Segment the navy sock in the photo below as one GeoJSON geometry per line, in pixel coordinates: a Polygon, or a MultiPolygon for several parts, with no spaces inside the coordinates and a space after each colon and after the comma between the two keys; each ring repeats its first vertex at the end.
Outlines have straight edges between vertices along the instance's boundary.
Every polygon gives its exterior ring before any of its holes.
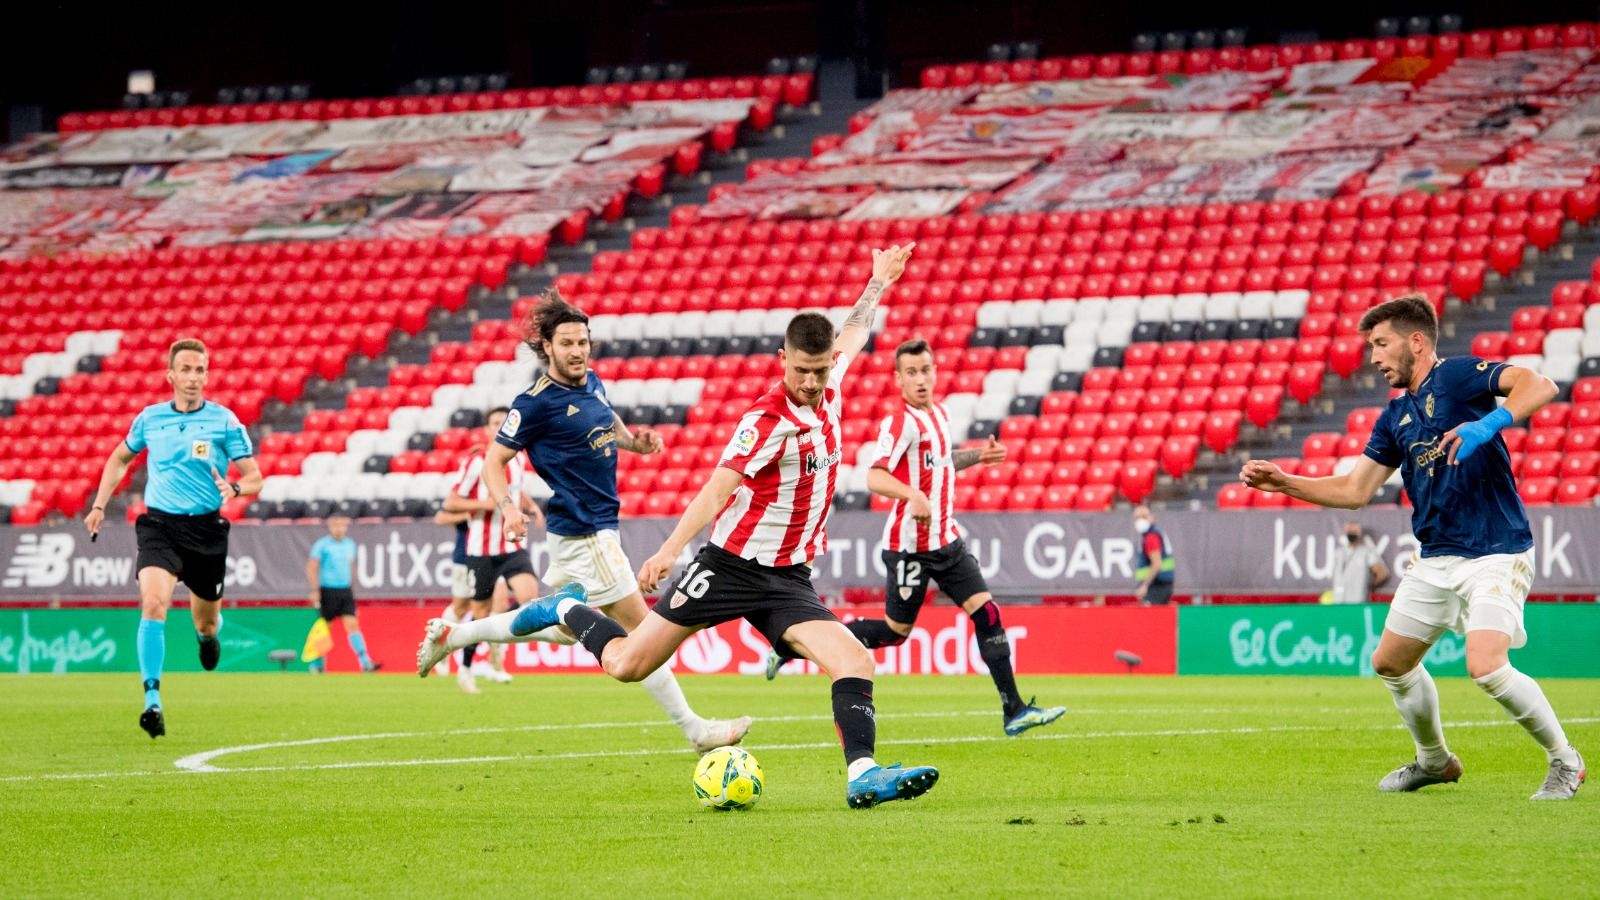
{"type": "Polygon", "coordinates": [[[872,693],[873,682],[869,679],[857,678],[839,678],[832,683],[832,705],[836,728],[839,734],[847,764],[860,759],[874,756],[876,738],[875,715],[872,693]]]}
{"type": "Polygon", "coordinates": [[[1026,705],[1017,690],[1011,663],[1009,639],[1001,622],[999,608],[990,600],[971,615],[981,657],[990,671],[991,677],[1002,700],[1004,714],[1008,719],[1022,711],[1026,705]]]}
{"type": "Polygon", "coordinates": [[[562,622],[574,635],[579,643],[598,660],[602,660],[605,647],[614,640],[626,637],[627,633],[618,623],[601,613],[581,603],[572,606],[562,618],[562,622]]]}
{"type": "Polygon", "coordinates": [[[854,619],[845,626],[868,648],[899,645],[906,640],[906,636],[898,633],[883,619],[854,619]]]}
{"type": "Polygon", "coordinates": [[[461,651],[461,668],[465,670],[470,670],[479,645],[476,643],[463,647],[461,651]]]}

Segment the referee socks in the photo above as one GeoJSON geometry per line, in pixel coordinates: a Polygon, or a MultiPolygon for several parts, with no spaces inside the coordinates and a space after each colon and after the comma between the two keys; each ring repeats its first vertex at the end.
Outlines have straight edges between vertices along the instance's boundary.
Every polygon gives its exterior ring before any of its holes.
{"type": "Polygon", "coordinates": [[[145,707],[160,706],[159,685],[164,664],[165,646],[164,621],[145,618],[141,618],[137,634],[136,649],[141,677],[145,690],[145,707]]]}

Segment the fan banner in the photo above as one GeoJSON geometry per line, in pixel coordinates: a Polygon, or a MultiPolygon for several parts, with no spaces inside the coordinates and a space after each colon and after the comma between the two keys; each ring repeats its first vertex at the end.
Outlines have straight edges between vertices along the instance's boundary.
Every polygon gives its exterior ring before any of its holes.
{"type": "MultiPolygon", "coordinates": [[[[1417,548],[1405,510],[1254,510],[1165,513],[1159,520],[1174,549],[1178,594],[1320,594],[1332,584],[1333,564],[1346,520],[1360,521],[1392,571],[1404,571],[1417,548]]],[[[1002,598],[1033,599],[1051,596],[1131,595],[1137,535],[1124,513],[968,513],[959,520],[967,542],[992,590],[1002,598]]],[[[0,599],[40,601],[79,599],[125,600],[137,597],[133,528],[110,523],[93,544],[79,525],[55,528],[0,527],[0,599]]],[[[452,530],[423,523],[354,523],[349,530],[358,545],[354,574],[357,596],[427,599],[449,596],[454,538],[452,530]]],[[[314,525],[234,525],[226,581],[228,598],[285,599],[304,595],[304,563],[311,544],[326,531],[314,525]]],[[[1548,507],[1529,511],[1535,547],[1534,593],[1600,593],[1600,543],[1590,538],[1600,527],[1600,508],[1548,507]]],[[[830,518],[827,551],[813,566],[813,581],[822,593],[885,584],[881,550],[884,516],[865,512],[840,512],[830,518]]],[[[676,522],[665,517],[622,521],[621,542],[637,561],[658,549],[676,522]]],[[[550,563],[542,534],[529,541],[534,572],[543,572],[550,563]]],[[[697,545],[687,548],[679,562],[686,565],[697,545]]]]}
{"type": "Polygon", "coordinates": [[[878,193],[866,199],[841,217],[847,220],[914,218],[930,218],[944,215],[957,208],[971,192],[962,190],[923,190],[919,191],[891,191],[878,193]]]}
{"type": "Polygon", "coordinates": [[[1074,79],[1009,83],[983,87],[970,103],[970,108],[979,110],[1059,107],[1088,109],[1106,107],[1140,99],[1154,91],[1151,78],[1142,76],[1074,79]]]}

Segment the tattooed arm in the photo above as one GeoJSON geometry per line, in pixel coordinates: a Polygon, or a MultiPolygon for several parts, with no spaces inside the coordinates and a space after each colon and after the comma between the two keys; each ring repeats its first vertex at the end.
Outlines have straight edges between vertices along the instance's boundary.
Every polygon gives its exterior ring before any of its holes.
{"type": "Polygon", "coordinates": [[[862,294],[850,312],[834,344],[834,350],[851,357],[857,355],[865,345],[871,332],[879,302],[886,291],[900,277],[911,254],[914,244],[909,244],[903,247],[893,246],[886,250],[873,250],[873,275],[862,294]]]}
{"type": "Polygon", "coordinates": [[[952,455],[952,463],[958,471],[980,464],[989,465],[996,465],[1004,461],[1006,456],[1006,449],[992,434],[988,439],[988,446],[981,448],[973,448],[956,450],[952,455]]]}

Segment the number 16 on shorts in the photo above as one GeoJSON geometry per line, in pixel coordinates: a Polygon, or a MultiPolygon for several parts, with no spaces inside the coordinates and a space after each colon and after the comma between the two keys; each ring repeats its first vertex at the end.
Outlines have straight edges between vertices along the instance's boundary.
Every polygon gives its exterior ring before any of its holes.
{"type": "Polygon", "coordinates": [[[669,606],[675,608],[680,606],[689,599],[701,600],[710,588],[710,580],[714,574],[711,570],[702,568],[698,560],[690,563],[675,587],[669,606]]]}

